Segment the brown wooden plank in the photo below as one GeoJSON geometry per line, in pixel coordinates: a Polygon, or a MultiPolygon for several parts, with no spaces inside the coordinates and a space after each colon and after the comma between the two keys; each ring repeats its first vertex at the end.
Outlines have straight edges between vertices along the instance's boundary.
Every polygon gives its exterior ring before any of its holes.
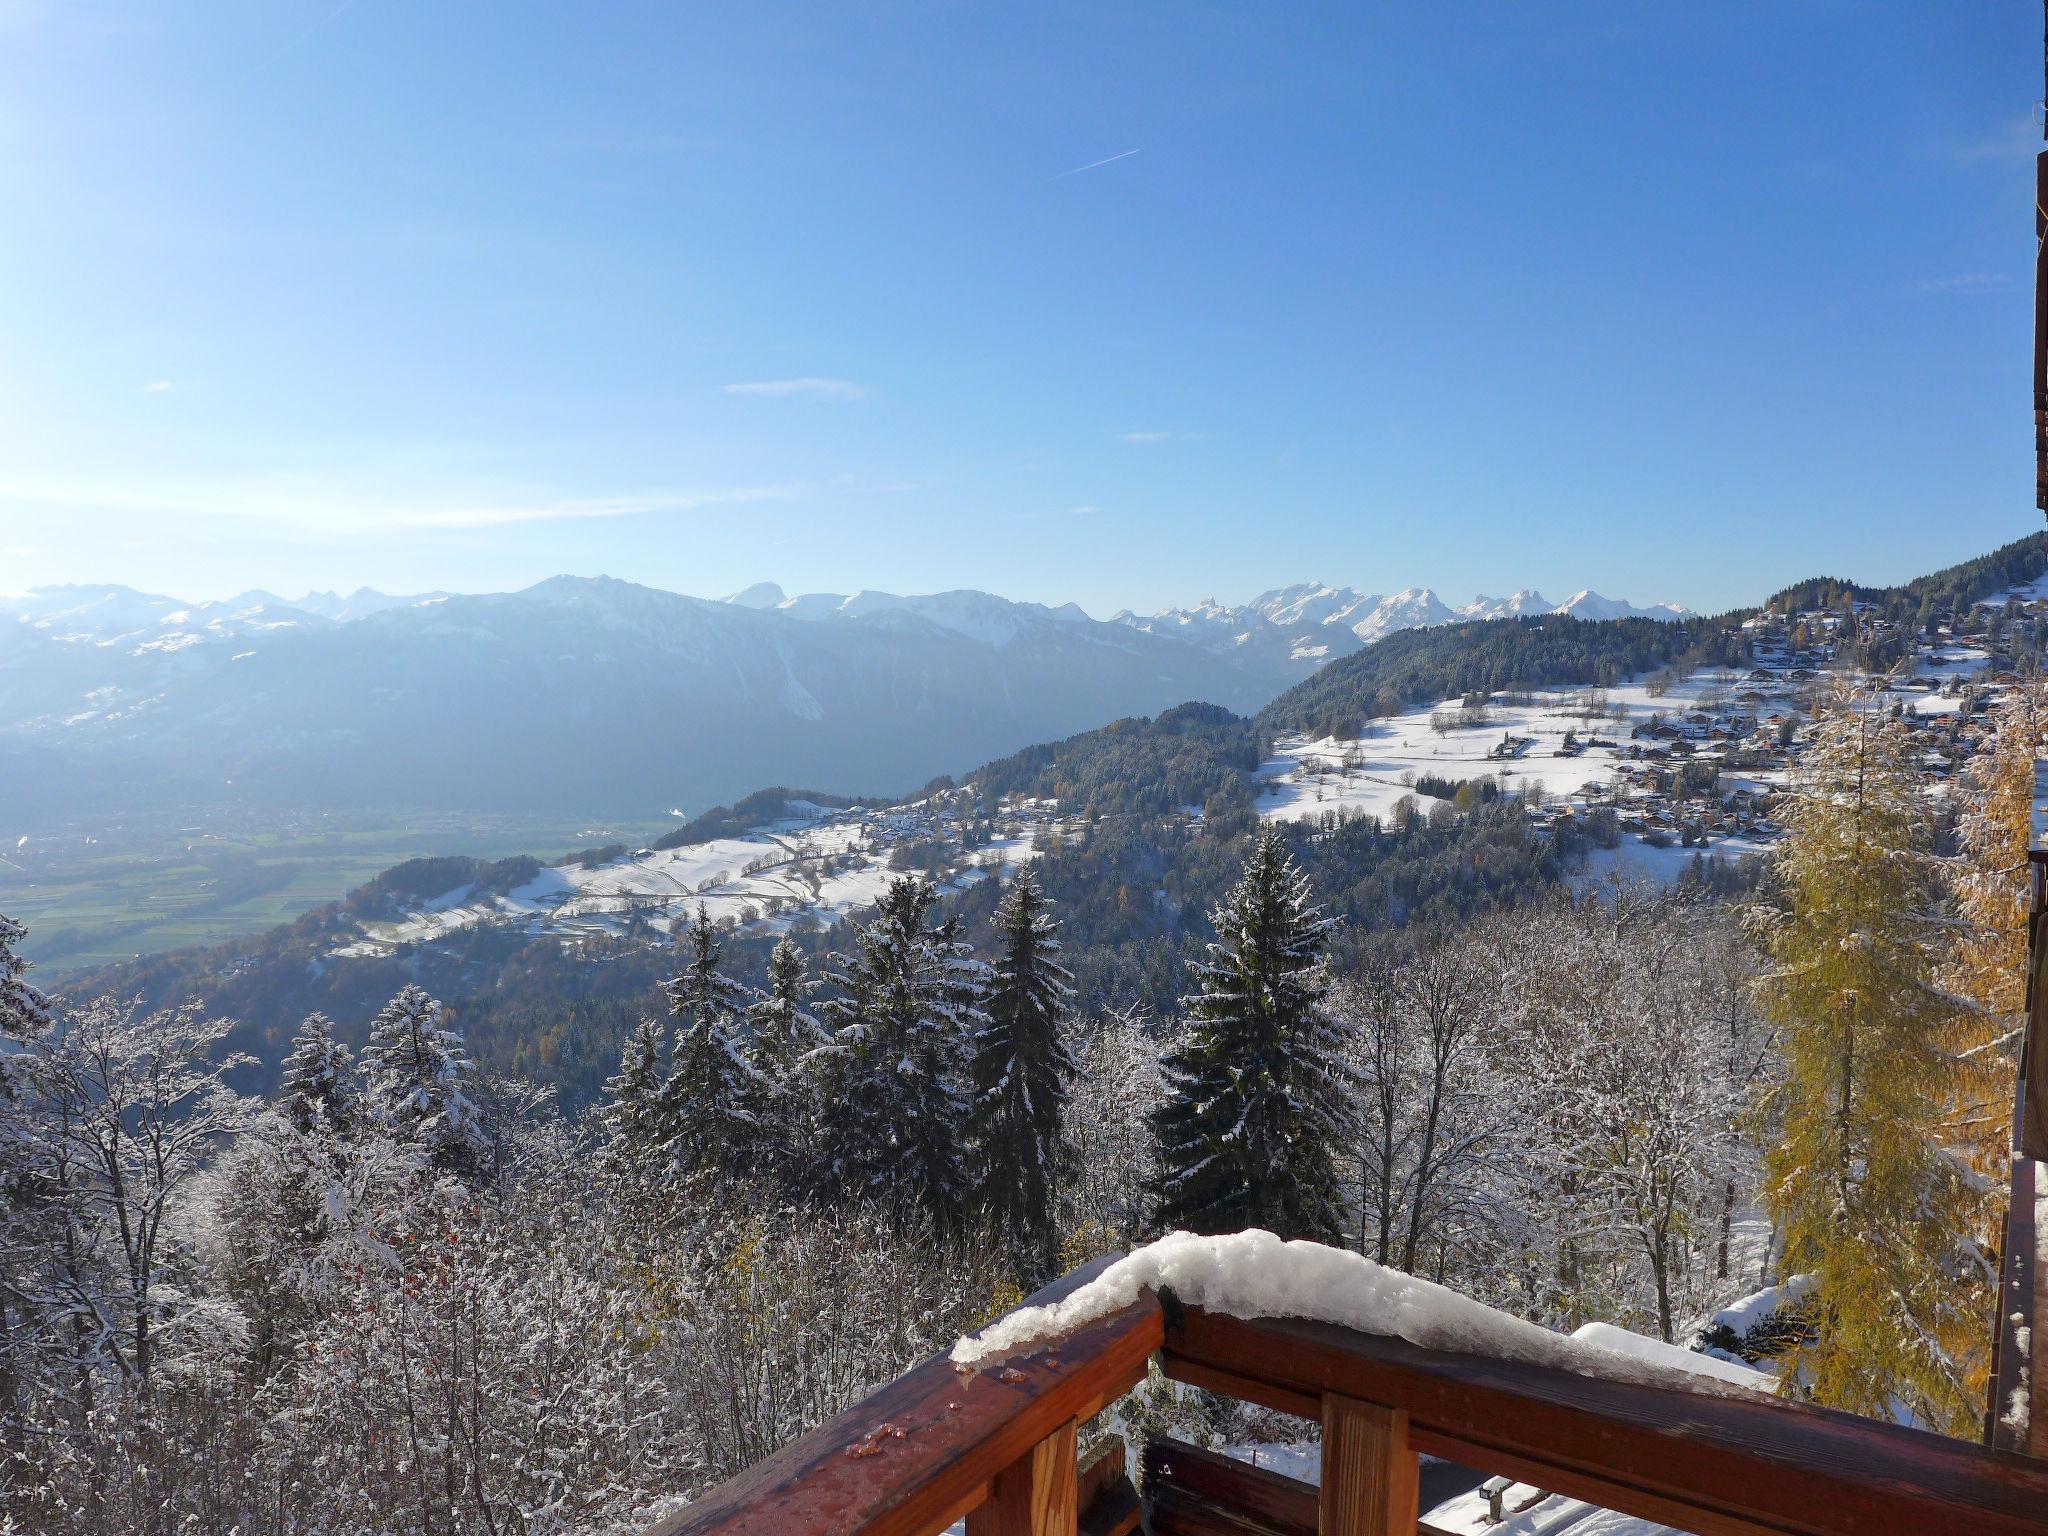
{"type": "Polygon", "coordinates": [[[1079,1505],[1085,1511],[1098,1495],[1120,1480],[1126,1479],[1126,1447],[1120,1435],[1111,1435],[1089,1449],[1083,1459],[1077,1476],[1079,1505]]]}
{"type": "Polygon", "coordinates": [[[1176,1440],[1161,1439],[1148,1442],[1143,1453],[1145,1499],[1154,1506],[1153,1536],[1160,1536],[1158,1512],[1161,1496],[1172,1518],[1203,1524],[1197,1510],[1213,1510],[1239,1522],[1239,1529],[1253,1528],[1280,1536],[1317,1536],[1320,1499],[1315,1485],[1176,1440]]]}
{"type": "Polygon", "coordinates": [[[1971,1444],[1789,1402],[1692,1393],[1592,1378],[1521,1363],[1424,1349],[1399,1341],[1296,1320],[1239,1321],[1189,1307],[1166,1336],[1166,1356],[1244,1377],[1398,1406],[1409,1412],[1413,1446],[1476,1467],[1510,1472],[1543,1487],[1710,1536],[1803,1532],[1803,1536],[1867,1536],[1881,1531],[1933,1536],[2042,1536],[2048,1532],[2048,1464],[1997,1453],[1971,1444]]]}
{"type": "Polygon", "coordinates": [[[1320,1419],[1320,1399],[1314,1394],[1279,1383],[1258,1380],[1220,1369],[1206,1363],[1165,1354],[1159,1362],[1162,1373],[1168,1378],[1231,1398],[1310,1420],[1320,1419]]]}
{"type": "MultiPolygon", "coordinates": [[[[647,1536],[931,1536],[977,1503],[997,1476],[1061,1426],[1090,1417],[1144,1377],[1148,1358],[1163,1337],[1160,1307],[1149,1296],[1056,1342],[984,1370],[961,1373],[941,1354],[654,1526],[647,1536]]],[[[1092,1278],[1113,1260],[1105,1258],[1039,1292],[1030,1304],[1054,1301],[1092,1278]]]]}
{"type": "Polygon", "coordinates": [[[1413,1536],[1419,1515],[1419,1463],[1410,1443],[1406,1411],[1327,1392],[1323,1399],[1322,1469],[1320,1486],[1321,1536],[1413,1536]]]}
{"type": "Polygon", "coordinates": [[[1994,1448],[2036,1456],[2048,1455],[2048,1423],[2043,1422],[2044,1409],[2048,1409],[2048,1383],[2041,1378],[2047,1340],[2042,1337],[2039,1301],[2048,1280],[2039,1263],[2035,1200],[2048,1166],[2016,1155],[2010,1169],[2010,1198],[2003,1228],[2004,1242],[1995,1324],[1996,1336],[1991,1394],[1987,1410],[1988,1441],[1994,1448]],[[2015,1397],[2027,1399],[2030,1408],[2024,1428],[2014,1424],[2009,1416],[2015,1397]]]}
{"type": "Polygon", "coordinates": [[[1078,1424],[1070,1420],[994,1478],[986,1501],[966,1515],[966,1536],[1077,1536],[1079,1505],[1077,1458],[1078,1424]]]}
{"type": "Polygon", "coordinates": [[[1079,1536],[1131,1536],[1140,1529],[1143,1511],[1142,1502],[1128,1477],[1120,1474],[1115,1480],[1104,1485],[1083,1505],[1079,1521],[1079,1536]]]}

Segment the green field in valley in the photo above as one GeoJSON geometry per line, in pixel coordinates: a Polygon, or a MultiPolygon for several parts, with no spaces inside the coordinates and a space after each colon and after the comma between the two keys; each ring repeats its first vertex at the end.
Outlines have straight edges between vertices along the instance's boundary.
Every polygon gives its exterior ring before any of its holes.
{"type": "Polygon", "coordinates": [[[193,822],[23,834],[0,828],[0,912],[27,924],[31,932],[22,950],[45,976],[190,945],[211,944],[262,931],[332,900],[397,862],[429,854],[468,854],[486,858],[528,853],[545,860],[576,849],[616,841],[640,842],[674,827],[673,821],[567,823],[437,815],[402,823],[336,815],[312,815],[221,824],[193,822]]]}

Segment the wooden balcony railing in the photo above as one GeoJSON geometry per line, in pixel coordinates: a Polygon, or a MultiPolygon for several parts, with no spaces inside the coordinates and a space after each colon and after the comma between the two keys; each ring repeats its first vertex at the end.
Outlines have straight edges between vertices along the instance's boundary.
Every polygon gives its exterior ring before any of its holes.
{"type": "Polygon", "coordinates": [[[2048,1340],[2038,1325],[2038,1298],[2048,1291],[2048,1273],[2042,1262],[2041,1200],[2048,1199],[2048,849],[2035,849],[2030,856],[2029,958],[2025,998],[2026,1019],[2015,1093],[2010,1181],[2001,1247],[2001,1269],[1994,1333],[1993,1386],[1986,1416],[1986,1444],[2039,1457],[2048,1456],[2048,1340]]]}
{"type": "MultiPolygon", "coordinates": [[[[1150,1527],[1156,1534],[1319,1530],[1331,1536],[1409,1536],[1418,1531],[1418,1455],[1426,1453],[1703,1535],[1986,1536],[2048,1533],[2048,1462],[1783,1400],[1689,1392],[1432,1349],[1315,1322],[1229,1318],[1146,1292],[1124,1310],[987,1368],[963,1372],[941,1355],[658,1525],[656,1536],[931,1536],[965,1515],[969,1536],[1119,1536],[1138,1527],[1142,1513],[1116,1452],[1083,1464],[1078,1443],[1086,1421],[1143,1379],[1153,1357],[1170,1378],[1321,1422],[1323,1471],[1319,1488],[1258,1472],[1219,1476],[1211,1458],[1170,1444],[1148,1450],[1150,1527]]],[[[1051,1301],[1100,1271],[1096,1264],[1032,1299],[1051,1301]]]]}

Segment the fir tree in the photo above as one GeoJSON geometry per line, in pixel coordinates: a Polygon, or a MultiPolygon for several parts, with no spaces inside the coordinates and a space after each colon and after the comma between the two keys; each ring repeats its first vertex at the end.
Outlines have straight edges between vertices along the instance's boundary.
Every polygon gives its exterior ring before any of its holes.
{"type": "Polygon", "coordinates": [[[397,1138],[417,1145],[433,1168],[472,1177],[482,1165],[483,1135],[476,1109],[464,1087],[471,1066],[459,1033],[446,1026],[444,1006],[416,984],[407,984],[372,1022],[363,1060],[368,1111],[397,1138]]]}
{"type": "Polygon", "coordinates": [[[818,1158],[818,1122],[820,1105],[813,1054],[828,1046],[832,1036],[808,1006],[817,985],[808,974],[802,950],[786,935],[769,956],[767,992],[748,1010],[753,1036],[753,1060],[763,1080],[760,1141],[763,1163],[796,1191],[809,1188],[818,1158]]]}
{"type": "MultiPolygon", "coordinates": [[[[18,1043],[44,1032],[51,1024],[51,1010],[48,998],[25,979],[30,964],[16,953],[16,948],[26,936],[26,926],[0,914],[0,1039],[10,1039],[18,1043]]],[[[0,1095],[12,1092],[12,1072],[4,1055],[0,1055],[0,1095]]]]}
{"type": "Polygon", "coordinates": [[[645,1176],[670,1137],[660,1123],[664,1026],[652,1018],[642,1018],[623,1052],[618,1073],[605,1082],[605,1102],[599,1116],[605,1135],[604,1159],[609,1171],[628,1178],[645,1176]]]}
{"type": "Polygon", "coordinates": [[[988,1019],[975,1037],[972,1064],[974,1099],[970,1128],[980,1184],[980,1205],[1010,1239],[1028,1281],[1045,1278],[1057,1261],[1053,1198],[1060,1173],[1061,1121],[1074,1064],[1065,1042],[1073,995],[1072,974],[1058,961],[1057,925],[1028,865],[1015,876],[995,916],[1004,947],[987,1005],[988,1019]]]}
{"type": "Polygon", "coordinates": [[[922,1205],[945,1233],[959,1231],[970,1198],[962,1151],[968,1113],[964,1074],[967,1041],[984,1024],[988,970],[957,937],[955,921],[928,925],[937,892],[931,882],[914,875],[893,879],[872,920],[859,930],[853,954],[838,958],[828,978],[845,991],[824,1010],[837,1027],[832,1048],[826,1138],[838,1159],[838,1181],[852,1194],[907,1196],[922,1205]]]}
{"type": "Polygon", "coordinates": [[[719,969],[724,946],[702,903],[684,936],[685,969],[662,984],[677,1023],[671,1071],[660,1092],[657,1117],[668,1138],[667,1151],[673,1167],[683,1175],[744,1172],[754,1161],[765,1083],[747,1054],[743,1022],[751,998],[747,990],[719,969]]]}
{"type": "Polygon", "coordinates": [[[321,1132],[344,1140],[357,1130],[359,1095],[349,1048],[334,1039],[332,1021],[318,1011],[303,1019],[281,1071],[280,1111],[301,1137],[321,1132]]]}
{"type": "Polygon", "coordinates": [[[1782,1137],[1765,1155],[1765,1199],[1784,1236],[1784,1269],[1816,1276],[1820,1324],[1799,1362],[1798,1377],[1823,1404],[1885,1418],[1903,1407],[1928,1426],[1969,1434],[1983,1402],[1971,1393],[1991,1305],[1988,1266],[1972,1240],[1970,1181],[1942,1129],[1958,1076],[1950,1043],[1956,1000],[1934,984],[1942,950],[1931,910],[1936,875],[1927,848],[1929,822],[1905,727],[1879,717],[1871,698],[1842,698],[1816,722],[1797,781],[1777,866],[1783,910],[1766,919],[1773,968],[1759,988],[1766,1012],[1782,1031],[1786,1072],[1773,1106],[1782,1137]]]}
{"type": "Polygon", "coordinates": [[[1160,1223],[1209,1233],[1261,1225],[1285,1237],[1340,1241],[1341,1203],[1336,1154],[1349,1120],[1348,1098],[1354,1079],[1341,1026],[1323,1006],[1328,985],[1323,954],[1334,920],[1323,915],[1275,829],[1262,832],[1238,883],[1211,919],[1218,937],[1192,966],[1198,989],[1185,999],[1188,1040],[1166,1063],[1172,1094],[1153,1116],[1162,1167],[1157,1193],[1160,1223]]]}

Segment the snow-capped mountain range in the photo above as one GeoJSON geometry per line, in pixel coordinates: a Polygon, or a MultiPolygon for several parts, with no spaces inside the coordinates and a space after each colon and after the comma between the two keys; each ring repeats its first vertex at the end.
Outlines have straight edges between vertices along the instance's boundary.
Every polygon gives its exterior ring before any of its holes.
{"type": "Polygon", "coordinates": [[[1250,713],[1320,666],[1397,629],[1522,612],[1649,613],[1587,594],[1553,607],[1532,593],[1453,609],[1424,588],[1381,597],[1311,584],[1274,591],[1236,608],[1217,604],[1097,621],[1072,603],[1053,608],[969,590],[909,596],[877,591],[790,595],[768,582],[713,602],[606,578],[555,577],[514,594],[314,593],[290,600],[262,590],[202,604],[117,586],[48,587],[0,599],[0,800],[38,818],[70,818],[156,804],[370,804],[582,814],[707,805],[777,781],[851,793],[891,792],[1117,719],[1198,699],[1250,713]]]}
{"type": "Polygon", "coordinates": [[[1523,589],[1504,599],[1481,596],[1459,607],[1446,604],[1433,589],[1413,586],[1389,596],[1303,582],[1264,593],[1242,605],[1228,606],[1211,600],[1191,608],[1171,608],[1148,616],[1122,610],[1113,620],[1156,634],[1174,634],[1210,649],[1283,650],[1307,671],[1398,631],[1469,621],[1558,614],[1589,620],[1636,618],[1672,621],[1690,616],[1691,610],[1677,604],[1634,605],[1584,588],[1562,603],[1553,603],[1533,589],[1523,589]]]}

